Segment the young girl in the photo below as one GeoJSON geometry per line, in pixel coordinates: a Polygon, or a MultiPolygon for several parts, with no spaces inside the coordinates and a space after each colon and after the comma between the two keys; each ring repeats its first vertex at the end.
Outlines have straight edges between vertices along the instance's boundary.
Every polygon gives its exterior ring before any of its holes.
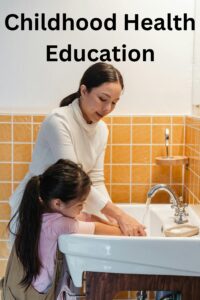
{"type": "Polygon", "coordinates": [[[120,229],[116,226],[98,222],[84,222],[77,219],[79,215],[90,190],[91,182],[89,177],[80,166],[68,160],[61,159],[51,166],[41,175],[32,177],[27,184],[21,202],[18,213],[19,215],[18,228],[14,245],[8,263],[6,273],[3,284],[3,299],[37,300],[42,299],[56,299],[55,292],[60,270],[59,261],[56,257],[57,253],[57,243],[59,235],[64,234],[78,233],[101,234],[121,235],[120,229]]]}

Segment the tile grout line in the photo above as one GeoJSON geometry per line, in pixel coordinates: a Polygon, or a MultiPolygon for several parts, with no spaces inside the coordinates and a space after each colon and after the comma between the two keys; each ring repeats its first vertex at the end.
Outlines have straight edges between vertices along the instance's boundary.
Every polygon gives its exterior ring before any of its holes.
{"type": "MultiPolygon", "coordinates": [[[[185,182],[185,177],[186,165],[183,165],[182,168],[182,197],[184,196],[185,182]]],[[[184,115],[184,142],[183,153],[181,154],[185,155],[186,147],[186,118],[184,115]]]]}
{"type": "MultiPolygon", "coordinates": [[[[28,162],[25,161],[25,162],[16,161],[15,164],[17,164],[24,165],[22,164],[26,165],[30,163],[31,162],[26,161],[28,162]]],[[[1,164],[10,164],[13,162],[11,161],[1,161],[1,164]]],[[[12,153],[12,148],[11,151],[12,153]]]]}
{"type": "Polygon", "coordinates": [[[152,145],[153,135],[153,131],[152,133],[153,127],[152,125],[153,119],[151,115],[150,123],[151,121],[150,126],[150,177],[149,182],[150,186],[149,188],[151,187],[152,183],[152,145]]]}
{"type": "MultiPolygon", "coordinates": [[[[152,144],[148,143],[133,143],[134,146],[149,146],[152,144]]],[[[128,143],[113,143],[114,146],[130,146],[130,144],[128,143]]],[[[154,146],[165,146],[165,143],[153,143],[154,146]]],[[[174,143],[174,146],[180,146],[184,144],[179,143],[179,144],[174,143]]],[[[16,142],[19,143],[23,143],[21,142],[16,142]]],[[[110,144],[108,143],[108,145],[112,145],[110,144]]],[[[147,125],[150,126],[151,128],[151,125],[147,125]]]]}
{"type": "MultiPolygon", "coordinates": [[[[139,185],[149,186],[149,181],[148,183],[144,183],[136,182],[137,183],[132,183],[132,186],[139,185]]],[[[130,185],[130,182],[124,182],[126,183],[118,182],[117,183],[113,183],[113,185],[125,185],[123,186],[127,185],[130,185]]],[[[11,181],[0,181],[0,183],[11,183],[11,181]]],[[[182,183],[178,182],[174,182],[175,185],[182,185],[182,183]]],[[[22,181],[14,181],[14,184],[18,184],[22,181]]],[[[158,182],[152,182],[152,184],[156,184],[160,182],[158,182]]],[[[8,203],[8,200],[0,200],[0,204],[2,201],[7,201],[8,203]]]]}
{"type": "MultiPolygon", "coordinates": [[[[172,155],[173,143],[173,130],[172,121],[172,117],[170,117],[170,122],[171,120],[170,125],[171,136],[170,151],[169,156],[172,155]]],[[[172,179],[172,174],[173,166],[170,165],[169,168],[170,166],[170,187],[172,183],[173,182],[172,179]]],[[[170,139],[169,140],[170,142],[170,139]]]]}
{"type": "MultiPolygon", "coordinates": [[[[194,179],[198,178],[198,173],[195,177],[194,173],[196,173],[195,163],[193,167],[194,171],[193,176],[193,180],[192,184],[193,188],[192,191],[193,189],[192,193],[193,197],[193,204],[194,204],[196,199],[197,199],[195,194],[196,190],[195,182],[196,180],[194,179]]],[[[194,147],[193,151],[195,151],[192,153],[195,153],[197,142],[197,134],[198,130],[196,130],[196,128],[193,129],[194,133],[194,137],[193,139],[194,143],[194,147]]],[[[195,157],[195,154],[194,155],[195,157]]]]}
{"type": "Polygon", "coordinates": [[[133,120],[131,116],[130,119],[130,172],[129,170],[130,174],[129,172],[130,176],[130,178],[129,182],[130,180],[129,195],[129,201],[131,205],[132,203],[132,199],[133,201],[132,196],[132,169],[133,151],[132,152],[133,142],[132,144],[133,140],[133,128],[132,123],[133,125],[133,120]]]}
{"type": "Polygon", "coordinates": [[[33,114],[31,117],[31,156],[32,156],[34,144],[32,143],[34,143],[33,140],[33,132],[34,128],[33,123],[33,114]]]}
{"type": "MultiPolygon", "coordinates": [[[[139,165],[144,166],[156,166],[156,163],[132,163],[128,164],[130,163],[112,163],[114,164],[109,163],[105,163],[105,165],[111,165],[120,166],[118,165],[123,166],[130,166],[128,165],[137,166],[141,166],[139,165]]],[[[27,165],[31,163],[28,161],[23,162],[19,161],[16,161],[15,164],[24,165],[22,164],[27,165]]],[[[2,161],[1,164],[9,164],[12,162],[8,161],[2,161]]]]}

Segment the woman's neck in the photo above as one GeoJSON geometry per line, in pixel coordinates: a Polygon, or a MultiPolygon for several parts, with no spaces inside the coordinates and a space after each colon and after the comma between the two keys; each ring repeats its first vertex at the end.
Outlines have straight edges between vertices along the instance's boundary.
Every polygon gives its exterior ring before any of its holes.
{"type": "Polygon", "coordinates": [[[85,114],[82,106],[82,101],[80,97],[79,99],[78,103],[79,101],[79,106],[82,113],[83,117],[87,123],[88,124],[92,124],[93,122],[92,121],[88,119],[87,115],[85,114]]]}

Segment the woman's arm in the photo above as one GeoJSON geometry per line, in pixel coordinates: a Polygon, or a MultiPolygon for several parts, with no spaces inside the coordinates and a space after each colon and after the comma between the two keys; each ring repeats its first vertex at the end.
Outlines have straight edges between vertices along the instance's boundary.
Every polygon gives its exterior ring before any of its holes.
{"type": "Polygon", "coordinates": [[[121,210],[121,209],[111,202],[108,202],[105,206],[101,211],[104,214],[116,219],[123,234],[126,235],[133,236],[131,235],[138,236],[146,236],[145,227],[141,224],[135,219],[126,213],[121,210]]]}
{"type": "MultiPolygon", "coordinates": [[[[103,196],[101,196],[104,200],[105,204],[104,203],[104,207],[96,207],[96,210],[99,210],[110,220],[114,219],[119,226],[123,234],[125,235],[146,236],[145,227],[132,217],[124,212],[114,204],[112,202],[105,186],[104,181],[104,159],[105,149],[106,145],[104,145],[104,149],[98,158],[95,165],[89,174],[95,188],[96,192],[98,192],[103,196]]],[[[97,202],[94,201],[95,196],[101,197],[100,196],[101,195],[90,194],[91,198],[88,202],[89,205],[90,203],[90,207],[94,207],[94,212],[95,210],[95,206],[97,202]]]]}

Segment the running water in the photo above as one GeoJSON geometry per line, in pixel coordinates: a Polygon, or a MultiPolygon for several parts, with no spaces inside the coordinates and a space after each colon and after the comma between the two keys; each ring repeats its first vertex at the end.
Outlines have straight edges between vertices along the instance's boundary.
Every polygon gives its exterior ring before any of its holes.
{"type": "Polygon", "coordinates": [[[148,225],[146,223],[147,215],[148,217],[149,207],[151,202],[151,198],[149,198],[151,197],[147,198],[145,210],[142,220],[142,224],[144,225],[148,225]]]}

